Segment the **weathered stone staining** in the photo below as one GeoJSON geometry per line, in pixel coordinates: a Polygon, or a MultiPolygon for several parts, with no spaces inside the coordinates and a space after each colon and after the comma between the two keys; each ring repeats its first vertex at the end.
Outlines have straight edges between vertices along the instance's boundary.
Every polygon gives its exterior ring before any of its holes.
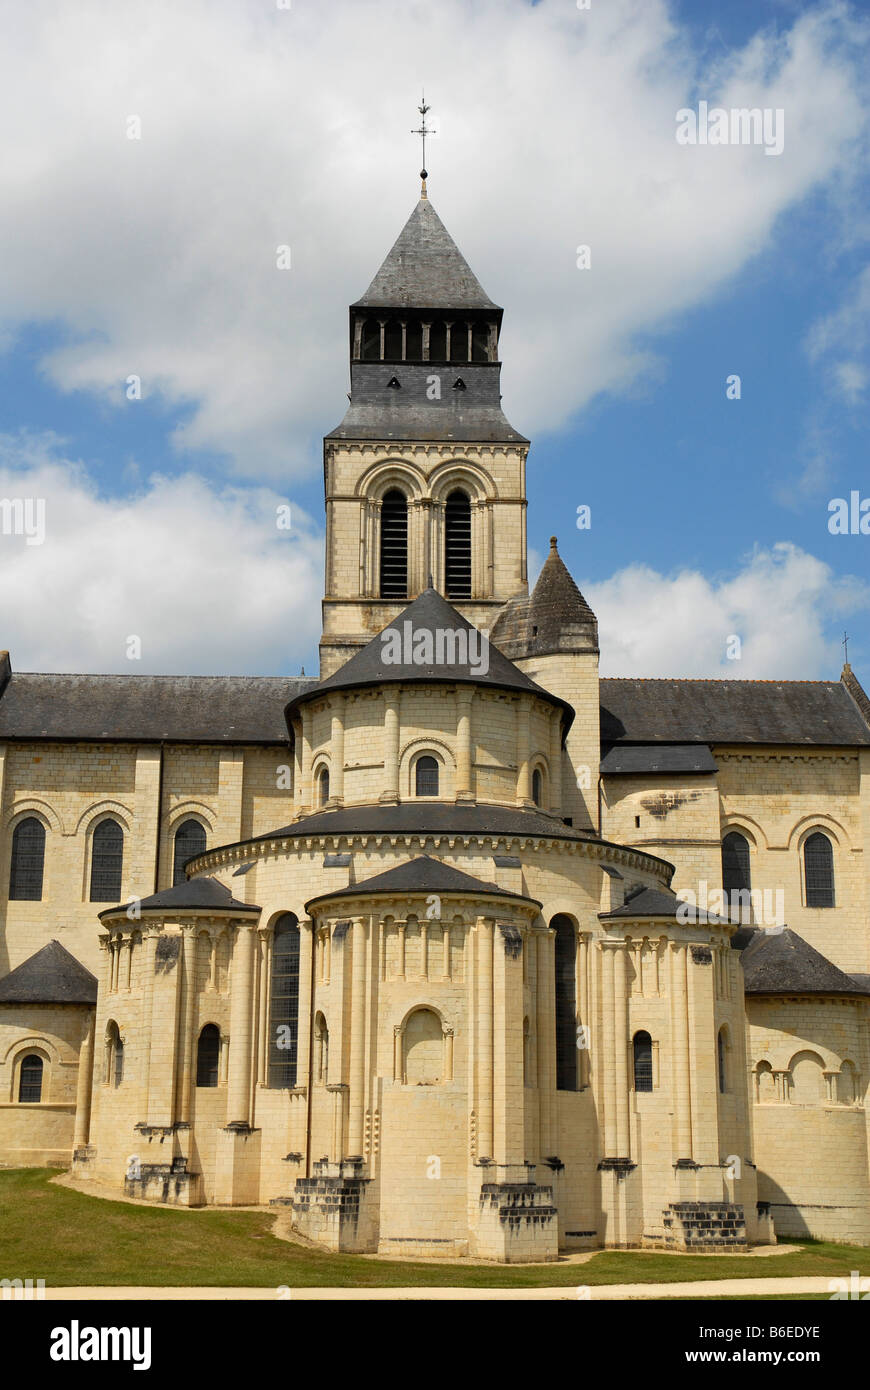
{"type": "Polygon", "coordinates": [[[561,560],[555,540],[531,595],[526,570],[526,441],[500,407],[498,344],[502,312],[484,292],[424,195],[367,292],[350,310],[351,405],[324,443],[327,549],[320,679],[21,676],[0,658],[0,1163],[53,1163],[132,1196],[175,1205],[282,1203],[299,1233],[332,1250],[546,1262],[563,1249],[642,1246],[723,1251],[801,1234],[870,1244],[867,1134],[870,791],[870,703],[848,665],[838,682],[600,680],[597,620],[561,560]],[[745,912],[711,911],[738,898],[745,912]]]}

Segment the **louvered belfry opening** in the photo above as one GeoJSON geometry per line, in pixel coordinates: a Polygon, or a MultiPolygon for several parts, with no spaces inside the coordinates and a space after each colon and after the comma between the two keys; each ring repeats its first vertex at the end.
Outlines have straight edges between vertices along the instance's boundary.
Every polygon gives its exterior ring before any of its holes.
{"type": "Polygon", "coordinates": [[[457,490],[448,496],[445,508],[445,581],[446,595],[450,598],[471,598],[471,511],[470,500],[464,492],[457,490]]]}
{"type": "Polygon", "coordinates": [[[403,493],[397,489],[391,489],[383,498],[381,514],[380,569],[380,597],[402,599],[407,597],[408,571],[407,539],[408,535],[407,500],[403,493]]]}

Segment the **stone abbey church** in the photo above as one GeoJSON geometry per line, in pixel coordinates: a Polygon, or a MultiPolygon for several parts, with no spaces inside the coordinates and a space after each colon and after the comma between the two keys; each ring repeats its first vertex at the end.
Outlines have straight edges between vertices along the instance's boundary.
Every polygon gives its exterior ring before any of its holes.
{"type": "Polygon", "coordinates": [[[320,679],[18,674],[4,654],[0,675],[0,1163],[68,1167],[94,1189],[179,1205],[283,1203],[297,1232],[331,1249],[513,1261],[554,1259],[560,1250],[651,1245],[703,1250],[805,1235],[870,1244],[867,1097],[870,1057],[870,702],[847,664],[839,681],[600,680],[598,624],[553,545],[531,594],[526,577],[526,440],[501,411],[499,345],[502,311],[485,293],[425,195],[364,295],[350,307],[350,407],[325,440],[326,563],[320,679]],[[726,891],[726,912],[703,908],[726,891]]]}

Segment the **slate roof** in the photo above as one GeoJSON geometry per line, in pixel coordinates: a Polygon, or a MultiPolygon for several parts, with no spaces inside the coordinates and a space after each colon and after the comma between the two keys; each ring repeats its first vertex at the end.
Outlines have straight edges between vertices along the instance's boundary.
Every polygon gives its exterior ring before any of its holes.
{"type": "Polygon", "coordinates": [[[421,197],[391,249],[365,293],[353,307],[472,309],[499,309],[485,293],[428,198],[421,197]]]}
{"type": "Polygon", "coordinates": [[[371,878],[330,893],[322,893],[305,904],[305,910],[322,901],[335,898],[349,898],[365,894],[431,894],[468,893],[478,896],[493,895],[530,901],[537,901],[501,888],[496,884],[479,879],[429,856],[418,856],[371,878]]]}
{"type": "Polygon", "coordinates": [[[605,678],[600,683],[602,743],[657,743],[870,745],[870,730],[845,686],[840,681],[754,681],[605,678]]]}
{"type": "MultiPolygon", "coordinates": [[[[681,900],[674,894],[666,890],[647,887],[643,887],[626,896],[624,905],[605,913],[598,914],[601,920],[646,917],[659,917],[674,918],[678,909],[681,905],[681,900]]],[[[696,907],[693,911],[693,920],[699,922],[719,923],[723,920],[696,907]]]]}
{"type": "Polygon", "coordinates": [[[549,551],[531,595],[510,600],[502,610],[492,629],[491,639],[514,658],[557,652],[561,650],[597,649],[598,639],[597,620],[558,552],[556,537],[551,537],[549,551]]]}
{"type": "MultiPolygon", "coordinates": [[[[573,708],[538,685],[510,661],[490,642],[485,653],[486,670],[475,674],[476,662],[431,663],[423,665],[403,661],[393,662],[383,659],[390,649],[383,639],[384,632],[397,632],[403,639],[403,657],[405,624],[410,622],[412,633],[446,631],[474,633],[474,627],[433,588],[428,588],[406,608],[360,651],[333,674],[290,702],[287,707],[287,717],[303,701],[331,691],[391,683],[434,682],[469,684],[519,691],[535,695],[562,708],[565,716],[564,727],[568,728],[573,719],[573,708]]],[[[479,644],[476,648],[483,661],[483,650],[479,644]]]]}
{"type": "MultiPolygon", "coordinates": [[[[256,914],[261,910],[259,906],[246,904],[235,899],[227,887],[214,878],[207,877],[192,879],[139,900],[138,907],[140,912],[165,911],[175,909],[181,912],[195,910],[227,911],[256,914]]],[[[101,910],[98,915],[101,919],[128,912],[129,902],[101,910]]]]}
{"type": "Polygon", "coordinates": [[[857,979],[843,972],[795,932],[787,927],[777,932],[755,929],[740,958],[744,971],[745,993],[754,995],[779,994],[866,995],[870,990],[857,979]]]}
{"type": "Polygon", "coordinates": [[[49,943],[0,980],[0,1003],[53,1003],[96,1004],[98,979],[88,970],[56,939],[52,939],[49,943]]]}
{"type": "Polygon", "coordinates": [[[600,765],[602,775],[619,775],[665,773],[709,774],[717,771],[717,764],[708,746],[692,744],[660,745],[614,745],[603,754],[600,765]]]}
{"type": "Polygon", "coordinates": [[[281,711],[288,698],[317,684],[313,678],[272,677],[130,676],[126,675],[34,674],[13,672],[0,698],[0,739],[45,739],[148,742],[286,744],[287,734],[281,711]]]}
{"type": "Polygon", "coordinates": [[[589,839],[593,832],[584,832],[537,811],[493,805],[458,806],[451,802],[407,801],[394,806],[360,806],[317,812],[283,827],[240,843],[249,843],[276,838],[298,838],[354,834],[437,834],[509,836],[524,836],[573,840],[589,839]]]}

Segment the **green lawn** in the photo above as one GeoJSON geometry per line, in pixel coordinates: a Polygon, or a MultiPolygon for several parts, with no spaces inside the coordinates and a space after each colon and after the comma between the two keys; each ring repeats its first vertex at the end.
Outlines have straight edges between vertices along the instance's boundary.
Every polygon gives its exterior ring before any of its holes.
{"type": "Polygon", "coordinates": [[[603,1252],[585,1264],[518,1267],[419,1263],[324,1253],[276,1239],[271,1233],[273,1218],[269,1213],[207,1209],[191,1212],[146,1207],[92,1197],[52,1183],[56,1169],[0,1170],[0,1278],[44,1279],[48,1287],[107,1285],[298,1287],[305,1286],[386,1286],[547,1287],[799,1275],[847,1277],[852,1269],[870,1276],[870,1249],[811,1242],[803,1243],[799,1252],[765,1259],[736,1256],[681,1256],[633,1252],[603,1252]]]}

